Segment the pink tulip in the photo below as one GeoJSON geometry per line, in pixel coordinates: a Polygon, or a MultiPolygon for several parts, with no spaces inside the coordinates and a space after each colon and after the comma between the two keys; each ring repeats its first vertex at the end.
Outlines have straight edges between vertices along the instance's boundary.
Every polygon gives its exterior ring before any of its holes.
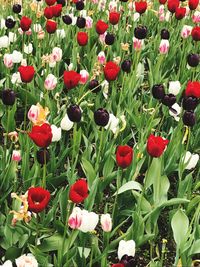
{"type": "Polygon", "coordinates": [[[20,151],[16,150],[13,150],[12,156],[12,160],[18,162],[21,160],[21,155],[20,151]]]}
{"type": "Polygon", "coordinates": [[[161,54],[167,54],[169,50],[169,41],[164,39],[162,39],[159,47],[159,50],[161,54]]]}
{"type": "Polygon", "coordinates": [[[138,39],[135,37],[133,37],[133,44],[134,48],[136,51],[140,51],[142,49],[144,42],[144,40],[138,39]]]}
{"type": "Polygon", "coordinates": [[[7,52],[4,56],[4,65],[8,68],[12,68],[13,64],[12,54],[7,54],[7,52]]]}
{"type": "Polygon", "coordinates": [[[110,232],[112,229],[112,220],[110,214],[104,214],[102,215],[101,216],[101,221],[100,219],[101,225],[101,226],[104,232],[110,232]]]}
{"type": "Polygon", "coordinates": [[[76,207],[75,207],[72,212],[70,216],[69,215],[68,224],[70,227],[70,228],[74,229],[78,229],[80,226],[82,222],[82,212],[80,208],[76,207]]]}
{"type": "Polygon", "coordinates": [[[81,70],[80,72],[81,78],[79,83],[81,84],[85,84],[88,80],[89,76],[89,73],[85,70],[81,70]]]}
{"type": "Polygon", "coordinates": [[[106,59],[105,53],[102,51],[98,54],[97,59],[98,57],[98,61],[100,64],[104,64],[106,59]]]}

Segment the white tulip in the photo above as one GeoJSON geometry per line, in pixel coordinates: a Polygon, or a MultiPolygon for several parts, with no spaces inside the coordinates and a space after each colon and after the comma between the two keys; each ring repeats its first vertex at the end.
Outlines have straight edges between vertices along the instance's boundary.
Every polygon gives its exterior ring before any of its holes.
{"type": "Polygon", "coordinates": [[[94,231],[94,230],[97,225],[99,220],[99,216],[95,213],[93,212],[89,212],[86,210],[82,210],[82,221],[80,227],[78,229],[83,232],[85,233],[88,232],[94,231]]]}
{"type": "Polygon", "coordinates": [[[52,142],[56,142],[60,140],[61,138],[61,128],[59,127],[54,126],[56,125],[51,125],[52,135],[53,135],[52,138],[52,142]]]}
{"type": "Polygon", "coordinates": [[[173,118],[177,121],[179,121],[180,117],[179,116],[181,112],[181,107],[176,103],[172,105],[171,109],[169,109],[169,114],[173,117],[175,117],[173,118]]]}
{"type": "Polygon", "coordinates": [[[197,154],[191,154],[191,152],[189,151],[187,151],[185,156],[184,159],[184,164],[187,164],[185,168],[185,169],[189,170],[195,168],[195,167],[197,164],[199,160],[199,155],[197,154]]]}
{"type": "Polygon", "coordinates": [[[135,242],[134,240],[130,240],[126,241],[125,240],[121,240],[119,243],[118,252],[118,257],[120,261],[121,259],[124,255],[125,255],[134,257],[135,255],[135,242]]]}
{"type": "Polygon", "coordinates": [[[15,33],[11,32],[9,32],[8,37],[10,43],[14,43],[17,39],[17,37],[15,33]]]}
{"type": "Polygon", "coordinates": [[[18,84],[22,83],[20,73],[18,72],[15,73],[14,72],[11,78],[11,83],[14,84],[18,85],[18,84]]]}
{"type": "Polygon", "coordinates": [[[14,50],[12,54],[13,63],[20,63],[22,61],[23,57],[22,53],[16,50],[14,50]]]}
{"type": "Polygon", "coordinates": [[[54,47],[52,51],[52,55],[55,62],[57,62],[61,61],[62,57],[62,49],[58,47],[54,47]]]}
{"type": "Polygon", "coordinates": [[[13,267],[12,262],[9,260],[8,260],[2,265],[0,265],[0,267],[13,267]]]}
{"type": "Polygon", "coordinates": [[[34,31],[37,33],[41,31],[42,30],[42,26],[39,24],[34,24],[33,27],[34,31]]]}
{"type": "Polygon", "coordinates": [[[28,45],[24,45],[24,53],[29,54],[31,54],[33,50],[33,46],[30,42],[28,45]]]}
{"type": "Polygon", "coordinates": [[[61,39],[64,39],[66,36],[65,30],[63,29],[57,29],[56,32],[57,37],[61,39]]]}
{"type": "Polygon", "coordinates": [[[71,121],[70,120],[67,114],[66,114],[61,121],[60,127],[61,125],[62,130],[70,131],[69,130],[73,127],[74,123],[71,121]]]}
{"type": "Polygon", "coordinates": [[[170,94],[174,94],[175,96],[178,95],[181,89],[181,85],[179,81],[170,81],[169,84],[169,92],[170,94]]]}
{"type": "Polygon", "coordinates": [[[9,41],[8,35],[7,37],[6,35],[1,37],[0,38],[0,48],[7,48],[8,47],[10,42],[9,41]]]}
{"type": "Polygon", "coordinates": [[[29,253],[30,254],[25,255],[27,254],[25,254],[21,256],[15,260],[17,267],[38,267],[38,263],[36,259],[33,255],[29,253]]]}
{"type": "Polygon", "coordinates": [[[109,114],[109,119],[108,123],[105,127],[105,129],[110,129],[113,133],[114,135],[119,129],[119,120],[118,118],[113,115],[115,114],[109,114]]]}
{"type": "Polygon", "coordinates": [[[111,214],[102,214],[101,216],[100,223],[101,221],[101,226],[103,230],[103,231],[108,232],[110,232],[112,229],[112,219],[110,215],[111,214]]]}
{"type": "Polygon", "coordinates": [[[5,19],[2,18],[0,21],[0,29],[6,29],[5,23],[5,19]]]}
{"type": "Polygon", "coordinates": [[[50,90],[56,89],[55,88],[57,84],[57,78],[52,74],[48,74],[48,75],[45,80],[44,85],[45,89],[50,90]]]}

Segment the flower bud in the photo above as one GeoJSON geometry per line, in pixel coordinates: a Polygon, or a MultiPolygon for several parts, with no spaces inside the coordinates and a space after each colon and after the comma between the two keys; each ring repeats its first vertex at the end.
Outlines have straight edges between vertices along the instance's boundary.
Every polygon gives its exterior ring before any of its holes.
{"type": "Polygon", "coordinates": [[[130,60],[124,60],[121,65],[122,70],[125,72],[129,73],[131,69],[131,66],[132,64],[130,60]]]}
{"type": "Polygon", "coordinates": [[[84,28],[86,24],[86,19],[82,17],[77,17],[76,25],[80,28],[84,28]]]}
{"type": "Polygon", "coordinates": [[[5,21],[5,26],[9,29],[15,28],[14,27],[16,23],[16,21],[15,21],[11,18],[7,18],[5,21]]]}
{"type": "Polygon", "coordinates": [[[134,36],[138,39],[145,39],[147,35],[147,27],[145,26],[139,26],[135,28],[134,31],[134,36]]]}
{"type": "Polygon", "coordinates": [[[12,160],[18,162],[21,160],[21,155],[20,151],[16,150],[13,150],[12,156],[12,160]]]}
{"type": "Polygon", "coordinates": [[[193,110],[197,107],[198,103],[198,99],[194,97],[190,96],[191,97],[187,97],[183,98],[183,102],[182,103],[183,109],[189,111],[193,110]]]}
{"type": "Polygon", "coordinates": [[[99,82],[95,79],[94,79],[89,82],[89,86],[88,86],[90,90],[92,90],[93,93],[99,93],[97,92],[101,91],[101,85],[99,85],[99,82]]]}
{"type": "Polygon", "coordinates": [[[195,121],[196,121],[195,115],[193,111],[185,111],[184,115],[183,113],[183,119],[182,117],[184,125],[191,127],[193,127],[195,125],[195,121]]]}
{"type": "Polygon", "coordinates": [[[6,89],[2,91],[2,101],[4,105],[10,105],[10,106],[14,105],[15,101],[15,92],[13,90],[9,89],[6,89]]]}
{"type": "Polygon", "coordinates": [[[76,4],[76,9],[79,10],[83,10],[84,8],[84,2],[81,0],[79,0],[76,4]]]}
{"type": "Polygon", "coordinates": [[[108,111],[102,108],[100,108],[94,112],[94,117],[95,123],[99,126],[103,126],[103,127],[107,125],[109,120],[109,115],[108,111]]]}
{"type": "Polygon", "coordinates": [[[69,15],[66,15],[62,16],[62,18],[63,22],[67,25],[70,25],[72,23],[72,19],[69,15]]]}
{"type": "Polygon", "coordinates": [[[19,4],[14,4],[12,8],[13,12],[17,14],[19,14],[21,11],[21,5],[19,4]]]}
{"type": "Polygon", "coordinates": [[[174,103],[175,105],[176,99],[176,97],[172,94],[167,94],[162,98],[161,102],[165,105],[169,107],[171,107],[174,103]]]}
{"type": "Polygon", "coordinates": [[[200,56],[197,54],[189,54],[187,58],[187,62],[189,66],[193,67],[197,67],[199,63],[200,60],[200,56]]]}
{"type": "Polygon", "coordinates": [[[166,29],[162,29],[161,32],[161,39],[166,39],[167,41],[170,37],[170,34],[168,30],[166,29]]]}
{"type": "Polygon", "coordinates": [[[152,89],[152,93],[154,98],[157,99],[161,99],[165,96],[165,92],[164,87],[162,84],[157,84],[153,86],[152,89]]]}
{"type": "Polygon", "coordinates": [[[69,118],[72,122],[79,122],[81,121],[82,113],[80,107],[78,105],[74,104],[75,105],[70,105],[67,110],[67,114],[69,118]]]}
{"type": "Polygon", "coordinates": [[[101,216],[100,223],[101,221],[101,226],[104,232],[110,232],[112,229],[112,219],[110,215],[111,214],[102,214],[101,216]]]}
{"type": "Polygon", "coordinates": [[[36,153],[38,163],[40,163],[41,165],[45,165],[44,164],[49,162],[50,158],[50,155],[48,150],[46,149],[39,149],[41,150],[37,151],[37,155],[36,153]]]}
{"type": "Polygon", "coordinates": [[[115,38],[114,34],[108,33],[107,33],[105,37],[105,43],[108,45],[112,45],[114,42],[115,38]]]}

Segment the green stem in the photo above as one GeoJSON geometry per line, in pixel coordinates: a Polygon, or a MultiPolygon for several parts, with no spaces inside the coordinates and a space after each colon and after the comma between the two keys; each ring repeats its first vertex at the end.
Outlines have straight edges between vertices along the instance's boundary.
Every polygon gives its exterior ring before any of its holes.
{"type": "Polygon", "coordinates": [[[43,173],[43,179],[42,183],[44,190],[46,187],[46,152],[47,154],[46,149],[44,149],[44,158],[43,173]]]}
{"type": "Polygon", "coordinates": [[[96,172],[97,171],[99,167],[100,156],[102,148],[103,141],[103,137],[104,129],[102,126],[102,129],[100,131],[100,143],[97,156],[95,167],[96,172]]]}
{"type": "Polygon", "coordinates": [[[27,111],[27,98],[28,84],[26,84],[25,100],[25,105],[24,118],[24,131],[26,131],[26,125],[27,111]]]}

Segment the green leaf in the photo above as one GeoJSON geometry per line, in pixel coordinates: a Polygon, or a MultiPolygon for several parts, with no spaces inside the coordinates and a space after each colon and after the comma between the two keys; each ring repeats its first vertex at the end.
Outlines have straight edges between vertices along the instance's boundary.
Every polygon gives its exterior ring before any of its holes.
{"type": "MultiPolygon", "coordinates": [[[[142,191],[142,187],[141,184],[135,181],[130,181],[128,182],[119,188],[118,192],[118,195],[125,192],[129,190],[135,190],[142,191]]],[[[117,193],[117,192],[114,194],[115,196],[117,193]]]]}
{"type": "Polygon", "coordinates": [[[155,181],[155,183],[160,179],[161,171],[161,162],[160,158],[153,158],[153,159],[148,171],[147,171],[145,179],[145,188],[147,188],[151,186],[155,181]]]}
{"type": "Polygon", "coordinates": [[[81,164],[85,174],[86,175],[89,187],[91,188],[92,185],[96,177],[96,174],[94,169],[90,162],[84,158],[82,158],[82,164],[81,164]]]}
{"type": "Polygon", "coordinates": [[[174,239],[176,243],[179,248],[184,244],[186,240],[187,234],[189,227],[189,220],[188,218],[182,210],[178,210],[174,215],[172,219],[171,224],[173,232],[174,239]]]}
{"type": "Polygon", "coordinates": [[[11,247],[7,249],[5,255],[6,260],[12,260],[12,261],[19,257],[21,254],[21,249],[16,247],[11,247]]]}
{"type": "Polygon", "coordinates": [[[86,258],[89,256],[91,249],[89,248],[84,248],[86,247],[82,248],[84,247],[78,247],[78,250],[81,258],[83,254],[85,259],[86,258]]]}
{"type": "Polygon", "coordinates": [[[199,254],[200,252],[200,239],[199,239],[195,241],[194,242],[190,250],[189,255],[199,254]]]}

